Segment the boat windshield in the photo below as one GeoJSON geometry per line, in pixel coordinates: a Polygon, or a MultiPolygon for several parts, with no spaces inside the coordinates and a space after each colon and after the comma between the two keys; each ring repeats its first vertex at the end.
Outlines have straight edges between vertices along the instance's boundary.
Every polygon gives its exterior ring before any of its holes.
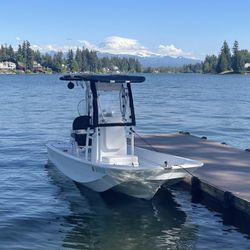
{"type": "Polygon", "coordinates": [[[124,124],[131,123],[131,111],[129,103],[129,96],[128,91],[127,84],[117,83],[97,83],[96,85],[98,101],[98,120],[99,125],[104,124],[102,125],[109,124],[115,124],[119,123],[120,125],[124,124]]]}

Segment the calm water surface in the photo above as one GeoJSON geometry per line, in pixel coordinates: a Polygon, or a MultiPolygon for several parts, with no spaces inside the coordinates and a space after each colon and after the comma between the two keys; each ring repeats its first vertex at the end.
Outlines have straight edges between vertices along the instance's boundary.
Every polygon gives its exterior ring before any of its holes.
{"type": "MultiPolygon", "coordinates": [[[[51,140],[67,140],[72,121],[77,115],[76,107],[81,97],[76,90],[69,91],[64,82],[60,82],[57,75],[25,75],[15,76],[0,75],[0,82],[0,195],[0,249],[165,249],[250,249],[250,234],[238,227],[226,222],[222,214],[201,204],[192,203],[188,192],[179,188],[173,189],[171,193],[162,190],[151,202],[127,198],[109,193],[105,197],[84,189],[80,189],[71,181],[57,171],[52,165],[48,165],[45,143],[51,140]]],[[[183,74],[146,75],[147,79],[145,83],[133,86],[135,97],[138,131],[142,133],[166,133],[184,130],[197,135],[224,142],[240,148],[250,148],[250,76],[218,76],[183,74]]]]}

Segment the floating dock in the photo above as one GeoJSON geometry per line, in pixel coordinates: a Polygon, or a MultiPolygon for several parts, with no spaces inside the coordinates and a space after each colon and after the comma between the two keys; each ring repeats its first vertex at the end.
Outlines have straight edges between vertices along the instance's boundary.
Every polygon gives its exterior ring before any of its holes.
{"type": "Polygon", "coordinates": [[[143,135],[142,138],[137,137],[135,141],[137,146],[146,148],[152,150],[152,147],[160,152],[167,153],[198,160],[204,163],[204,166],[197,170],[194,174],[195,177],[190,176],[186,178],[185,182],[191,186],[191,191],[195,194],[203,192],[211,196],[222,203],[224,208],[235,208],[250,215],[250,154],[249,150],[243,150],[237,149],[225,144],[209,140],[205,137],[197,137],[181,131],[179,134],[157,134],[143,135]]]}

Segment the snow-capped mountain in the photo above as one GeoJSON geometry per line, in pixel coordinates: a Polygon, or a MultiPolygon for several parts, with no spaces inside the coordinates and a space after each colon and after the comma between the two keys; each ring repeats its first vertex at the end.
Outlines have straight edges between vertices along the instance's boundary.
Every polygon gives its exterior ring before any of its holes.
{"type": "Polygon", "coordinates": [[[186,65],[187,64],[194,64],[199,63],[202,61],[201,60],[183,57],[160,56],[158,55],[144,56],[135,56],[123,54],[119,54],[101,53],[100,52],[97,54],[99,58],[108,57],[127,57],[125,58],[131,57],[139,60],[143,67],[162,67],[173,66],[173,67],[186,65]]]}

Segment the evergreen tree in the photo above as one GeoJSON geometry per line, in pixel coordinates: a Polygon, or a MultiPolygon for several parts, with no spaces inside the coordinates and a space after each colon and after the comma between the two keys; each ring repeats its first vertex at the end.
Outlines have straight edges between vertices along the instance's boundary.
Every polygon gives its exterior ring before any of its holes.
{"type": "Polygon", "coordinates": [[[217,73],[222,73],[220,72],[231,70],[231,53],[228,45],[226,41],[224,41],[223,46],[222,45],[221,51],[218,58],[218,61],[216,69],[217,73]]]}
{"type": "Polygon", "coordinates": [[[207,55],[203,64],[203,73],[211,73],[211,67],[208,56],[207,55]]]}
{"type": "Polygon", "coordinates": [[[2,61],[6,61],[8,59],[7,52],[7,45],[3,46],[5,45],[1,45],[0,54],[0,60],[2,61]]]}
{"type": "Polygon", "coordinates": [[[87,61],[89,68],[90,71],[92,72],[96,72],[97,70],[98,63],[98,59],[97,56],[96,51],[88,51],[87,56],[87,61]]]}
{"type": "Polygon", "coordinates": [[[120,62],[121,71],[128,72],[130,68],[128,59],[124,57],[123,57],[120,62]]]}
{"type": "Polygon", "coordinates": [[[50,56],[47,52],[44,56],[43,54],[42,61],[42,66],[46,68],[51,68],[53,64],[51,54],[50,56]]]}
{"type": "Polygon", "coordinates": [[[29,42],[30,41],[26,41],[26,51],[27,49],[26,54],[26,63],[25,61],[26,65],[26,68],[30,70],[34,69],[33,68],[33,49],[32,51],[31,46],[29,42]]]}
{"type": "Polygon", "coordinates": [[[67,54],[67,67],[70,72],[73,72],[73,68],[74,58],[74,54],[72,49],[70,49],[67,54]]]}
{"type": "Polygon", "coordinates": [[[102,67],[105,68],[109,68],[110,66],[110,61],[108,57],[104,57],[101,59],[102,65],[102,67]]]}
{"type": "Polygon", "coordinates": [[[63,61],[63,54],[60,50],[59,52],[55,53],[52,59],[53,65],[52,71],[53,69],[53,71],[58,73],[62,73],[64,69],[63,66],[64,62],[63,61]]]}
{"type": "Polygon", "coordinates": [[[72,65],[72,72],[78,72],[79,71],[79,67],[75,59],[74,58],[72,65]]]}
{"type": "Polygon", "coordinates": [[[39,50],[35,50],[37,51],[33,51],[33,58],[35,62],[36,60],[36,62],[41,64],[42,62],[42,56],[39,50]]]}
{"type": "Polygon", "coordinates": [[[23,41],[21,50],[22,52],[23,64],[24,62],[25,70],[27,69],[26,61],[27,63],[27,50],[26,41],[23,41]]]}
{"type": "Polygon", "coordinates": [[[17,62],[23,62],[24,60],[22,51],[22,47],[19,43],[18,48],[18,49],[16,53],[16,58],[17,62]]]}
{"type": "Polygon", "coordinates": [[[138,59],[137,59],[135,63],[135,72],[142,72],[142,68],[140,63],[138,59]]]}
{"type": "Polygon", "coordinates": [[[226,41],[224,41],[222,48],[223,51],[226,57],[226,59],[228,63],[228,68],[226,69],[230,70],[231,68],[231,54],[230,49],[226,41]]]}
{"type": "Polygon", "coordinates": [[[25,66],[25,69],[32,70],[33,68],[33,49],[32,51],[30,43],[29,41],[25,41],[22,44],[21,48],[20,46],[20,52],[18,50],[18,58],[18,59],[22,59],[21,63],[22,62],[23,62],[25,66]],[[20,56],[19,53],[21,54],[20,56]]]}
{"type": "Polygon", "coordinates": [[[239,50],[240,57],[241,57],[244,64],[246,63],[250,63],[250,52],[249,51],[245,49],[246,50],[239,50]]]}
{"type": "Polygon", "coordinates": [[[210,55],[212,56],[207,55],[202,65],[202,69],[203,73],[216,73],[216,68],[218,59],[217,58],[215,55],[210,55]]]}
{"type": "Polygon", "coordinates": [[[88,66],[86,52],[87,54],[87,50],[83,47],[81,53],[81,62],[80,71],[83,72],[89,71],[88,70],[88,66]]]}
{"type": "Polygon", "coordinates": [[[7,52],[6,50],[7,56],[7,60],[9,61],[13,61],[14,63],[15,59],[15,53],[13,48],[10,44],[7,49],[7,47],[6,46],[7,52]]]}
{"type": "Polygon", "coordinates": [[[39,50],[34,51],[31,46],[30,42],[26,40],[21,43],[18,47],[16,52],[11,45],[0,45],[0,61],[12,61],[18,64],[19,62],[19,69],[21,69],[33,71],[33,65],[34,61],[41,64],[44,68],[50,69],[54,72],[63,72],[67,68],[69,71],[74,72],[79,71],[84,72],[88,71],[93,72],[99,72],[103,71],[105,72],[112,71],[117,69],[122,72],[141,72],[141,65],[139,61],[133,58],[107,57],[100,59],[97,56],[97,51],[89,51],[88,49],[82,48],[83,49],[78,48],[74,57],[74,51],[69,50],[65,58],[62,52],[58,52],[53,55],[47,54],[41,54],[39,50]]]}
{"type": "Polygon", "coordinates": [[[225,54],[225,53],[222,52],[219,57],[218,63],[216,69],[218,74],[219,73],[220,73],[228,70],[229,66],[229,63],[225,54]]]}
{"type": "Polygon", "coordinates": [[[244,68],[244,62],[242,56],[242,55],[239,50],[239,45],[237,41],[235,41],[234,44],[232,51],[233,49],[232,64],[232,69],[237,73],[241,72],[244,68]]]}
{"type": "Polygon", "coordinates": [[[78,70],[82,71],[82,67],[83,69],[82,64],[82,51],[78,48],[77,47],[75,58],[75,60],[77,64],[78,70]]]}

